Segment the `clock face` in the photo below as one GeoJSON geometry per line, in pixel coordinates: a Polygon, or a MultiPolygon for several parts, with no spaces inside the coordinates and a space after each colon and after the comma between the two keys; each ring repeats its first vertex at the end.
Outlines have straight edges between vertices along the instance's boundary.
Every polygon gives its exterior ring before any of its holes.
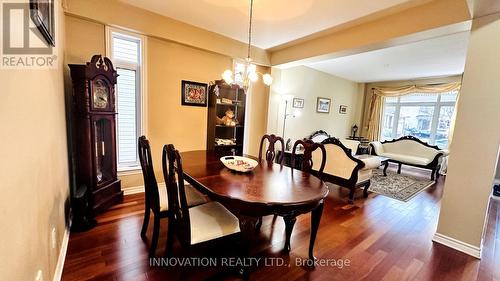
{"type": "Polygon", "coordinates": [[[109,91],[107,86],[105,82],[104,81],[99,79],[99,80],[94,80],[92,90],[93,88],[93,107],[99,109],[104,109],[108,107],[109,99],[109,91]]]}

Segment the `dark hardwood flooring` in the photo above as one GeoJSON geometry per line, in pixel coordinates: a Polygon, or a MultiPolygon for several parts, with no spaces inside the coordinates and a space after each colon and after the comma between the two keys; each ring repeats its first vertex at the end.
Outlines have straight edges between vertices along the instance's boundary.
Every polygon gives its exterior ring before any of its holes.
{"type": "MultiPolygon", "coordinates": [[[[333,188],[327,198],[316,242],[315,255],[321,259],[349,259],[350,265],[342,268],[330,266],[318,266],[314,269],[294,264],[296,258],[306,258],[309,238],[310,215],[298,216],[292,236],[292,250],[289,255],[281,253],[284,242],[284,223],[280,217],[274,224],[271,216],[264,218],[260,234],[256,234],[252,246],[252,253],[259,257],[278,257],[290,261],[290,266],[259,267],[250,269],[250,280],[453,280],[500,280],[500,202],[492,200],[483,252],[483,259],[479,260],[431,241],[436,228],[439,211],[439,203],[443,190],[444,176],[437,183],[406,203],[371,193],[368,199],[362,199],[362,190],[357,192],[354,206],[347,204],[348,189],[333,188]]],[[[150,267],[147,255],[147,243],[139,239],[143,213],[143,194],[125,196],[125,201],[98,217],[98,226],[86,233],[71,233],[62,279],[66,281],[75,280],[176,280],[179,276],[179,268],[150,267]]],[[[239,280],[238,276],[218,274],[218,269],[193,269],[189,280],[202,280],[209,277],[213,280],[239,280]]],[[[157,255],[161,257],[165,245],[166,225],[164,220],[157,255]]],[[[403,166],[403,172],[417,176],[428,177],[428,172],[403,166]]],[[[150,227],[147,237],[152,237],[150,227]]],[[[179,251],[177,242],[175,252],[179,251]]]]}

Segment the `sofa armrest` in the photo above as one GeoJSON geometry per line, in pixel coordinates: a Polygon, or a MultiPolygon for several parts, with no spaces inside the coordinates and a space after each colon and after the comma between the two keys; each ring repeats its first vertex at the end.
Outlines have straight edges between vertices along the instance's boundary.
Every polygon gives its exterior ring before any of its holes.
{"type": "Polygon", "coordinates": [[[373,152],[377,155],[381,155],[384,151],[384,149],[382,143],[378,141],[372,141],[374,142],[370,142],[370,144],[372,147],[374,151],[373,152]]]}

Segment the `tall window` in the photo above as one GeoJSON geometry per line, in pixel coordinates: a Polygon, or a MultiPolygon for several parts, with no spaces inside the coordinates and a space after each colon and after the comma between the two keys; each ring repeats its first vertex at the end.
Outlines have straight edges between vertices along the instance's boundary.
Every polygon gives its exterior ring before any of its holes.
{"type": "Polygon", "coordinates": [[[448,148],[448,135],[457,97],[457,91],[451,91],[437,94],[417,93],[396,97],[384,98],[384,104],[383,115],[381,125],[381,139],[384,140],[396,138],[406,135],[414,136],[431,144],[434,144],[441,148],[448,148]]]}
{"type": "Polygon", "coordinates": [[[111,29],[109,31],[109,50],[111,58],[119,76],[117,80],[116,94],[117,122],[117,161],[119,170],[125,170],[139,168],[137,145],[137,140],[142,132],[142,92],[141,88],[143,76],[141,71],[143,67],[143,38],[111,29]]]}

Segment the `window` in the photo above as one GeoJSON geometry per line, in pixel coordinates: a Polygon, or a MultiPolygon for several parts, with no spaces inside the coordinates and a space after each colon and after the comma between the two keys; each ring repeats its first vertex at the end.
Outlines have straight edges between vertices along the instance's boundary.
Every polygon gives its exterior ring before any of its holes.
{"type": "Polygon", "coordinates": [[[139,36],[115,30],[110,28],[108,34],[108,50],[111,59],[117,71],[118,75],[116,90],[117,126],[117,162],[119,171],[137,169],[139,165],[137,146],[138,137],[142,134],[143,126],[142,118],[143,106],[143,73],[143,38],[139,36]]]}
{"type": "Polygon", "coordinates": [[[393,97],[385,98],[381,126],[381,139],[384,140],[396,138],[406,135],[411,135],[431,144],[436,145],[441,148],[448,148],[448,135],[457,97],[457,91],[448,92],[432,94],[426,93],[415,93],[398,97],[393,97]]]}

